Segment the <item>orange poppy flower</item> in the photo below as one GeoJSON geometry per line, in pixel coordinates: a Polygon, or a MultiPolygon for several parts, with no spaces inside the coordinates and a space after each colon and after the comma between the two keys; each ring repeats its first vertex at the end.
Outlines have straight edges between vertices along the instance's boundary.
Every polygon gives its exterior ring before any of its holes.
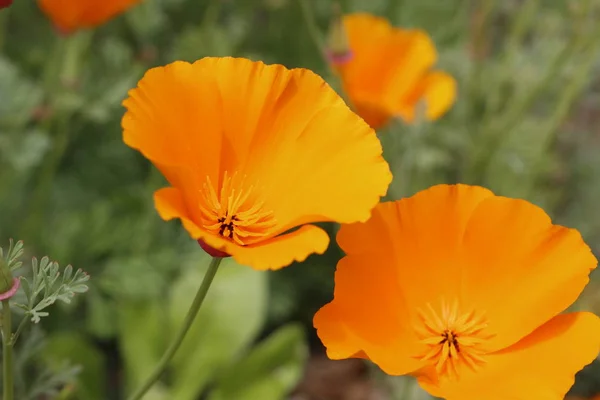
{"type": "Polygon", "coordinates": [[[433,121],[442,116],[456,100],[457,84],[453,77],[444,72],[431,70],[437,58],[436,49],[428,35],[421,30],[393,28],[385,18],[359,13],[343,16],[343,23],[348,41],[350,54],[336,54],[336,49],[332,49],[331,59],[332,67],[338,71],[345,91],[358,114],[363,117],[375,130],[387,124],[392,117],[399,117],[410,124],[415,120],[417,107],[422,99],[426,105],[425,117],[433,121]]]}
{"type": "Polygon", "coordinates": [[[343,101],[319,76],[305,69],[289,70],[280,65],[268,65],[243,58],[203,58],[192,64],[177,61],[167,66],[150,69],[123,104],[128,110],[123,118],[124,140],[127,145],[138,150],[158,167],[172,186],[155,192],[155,206],[163,219],[180,218],[187,231],[214,255],[222,255],[211,248],[233,256],[239,263],[259,269],[276,269],[304,259],[313,252],[323,253],[328,245],[328,235],[321,229],[308,223],[323,221],[351,222],[368,219],[372,209],[386,192],[391,180],[389,168],[382,156],[382,147],[373,130],[349,109],[343,101]]]}
{"type": "Polygon", "coordinates": [[[96,27],[106,22],[110,19],[123,12],[142,0],[38,0],[39,6],[61,32],[68,33],[80,29],[96,27]]]}
{"type": "Polygon", "coordinates": [[[543,210],[525,201],[496,196],[485,188],[462,185],[438,185],[403,200],[378,204],[368,222],[342,226],[336,241],[347,254],[338,264],[335,279],[334,300],[318,311],[313,321],[331,359],[358,357],[369,358],[389,375],[416,375],[421,386],[434,396],[451,400],[480,400],[484,392],[486,400],[562,399],[574,382],[574,374],[595,358],[600,350],[600,319],[593,314],[583,312],[560,314],[575,301],[587,283],[589,273],[597,266],[597,261],[576,230],[554,225],[543,210]]]}

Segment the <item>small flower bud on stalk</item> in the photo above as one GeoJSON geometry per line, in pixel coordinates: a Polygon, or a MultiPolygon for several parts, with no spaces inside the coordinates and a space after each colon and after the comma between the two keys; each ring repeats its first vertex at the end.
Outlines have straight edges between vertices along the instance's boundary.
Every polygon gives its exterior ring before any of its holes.
{"type": "Polygon", "coordinates": [[[20,278],[13,278],[12,274],[9,267],[4,259],[0,258],[0,300],[5,300],[13,296],[17,291],[20,285],[20,278]]]}
{"type": "Polygon", "coordinates": [[[347,33],[344,25],[342,12],[339,3],[335,2],[333,6],[333,16],[330,24],[327,51],[327,57],[332,64],[337,65],[345,64],[351,60],[353,55],[351,50],[347,33]]]}

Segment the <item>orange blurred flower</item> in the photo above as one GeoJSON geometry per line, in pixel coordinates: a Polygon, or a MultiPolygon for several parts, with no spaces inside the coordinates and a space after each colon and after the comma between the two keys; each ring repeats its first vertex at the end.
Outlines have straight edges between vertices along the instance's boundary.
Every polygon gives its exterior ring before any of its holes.
{"type": "Polygon", "coordinates": [[[13,0],[0,0],[0,9],[8,7],[12,4],[13,0]]]}
{"type": "Polygon", "coordinates": [[[96,27],[106,22],[110,19],[123,12],[142,0],[38,0],[39,6],[61,32],[68,33],[80,29],[96,27]]]}
{"type": "Polygon", "coordinates": [[[163,219],[180,218],[188,232],[214,255],[216,249],[234,257],[238,262],[259,269],[276,269],[304,259],[313,252],[322,253],[327,248],[329,239],[325,231],[309,223],[321,221],[353,222],[368,219],[372,209],[386,192],[391,179],[389,168],[382,156],[382,148],[373,130],[349,109],[343,101],[320,77],[305,69],[289,70],[280,65],[269,65],[244,59],[228,58],[205,58],[194,63],[178,62],[149,70],[123,104],[128,110],[123,118],[124,142],[152,161],[172,185],[155,193],[156,208],[163,219]]]}
{"type": "MultiPolygon", "coordinates": [[[[374,129],[384,126],[392,117],[399,117],[410,124],[416,117],[416,108],[423,99],[426,105],[425,118],[434,120],[442,116],[455,101],[457,89],[456,81],[449,74],[439,71],[431,70],[437,59],[436,49],[428,35],[424,31],[393,28],[385,18],[360,13],[343,16],[343,23],[347,36],[349,48],[349,54],[342,54],[331,48],[330,61],[341,77],[344,89],[358,114],[364,118],[374,129]]],[[[333,27],[334,40],[341,44],[339,30],[333,27]]]]}
{"type": "Polygon", "coordinates": [[[562,399],[573,383],[575,373],[595,358],[600,350],[600,319],[592,313],[561,313],[577,299],[597,261],[576,230],[554,225],[543,210],[525,201],[496,196],[485,188],[462,185],[438,185],[403,200],[378,204],[368,222],[342,226],[336,239],[347,255],[338,264],[335,279],[334,299],[317,312],[313,322],[330,358],[364,357],[370,359],[388,374],[397,375],[411,374],[417,377],[421,386],[434,396],[452,400],[481,400],[483,392],[486,400],[527,399],[562,399]]]}

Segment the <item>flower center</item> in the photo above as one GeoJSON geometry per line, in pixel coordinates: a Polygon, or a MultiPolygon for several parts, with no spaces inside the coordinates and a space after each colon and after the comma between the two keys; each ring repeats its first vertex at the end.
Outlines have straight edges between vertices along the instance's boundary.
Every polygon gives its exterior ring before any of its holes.
{"type": "Polygon", "coordinates": [[[209,231],[231,240],[240,245],[252,244],[269,235],[276,224],[273,212],[264,209],[264,202],[255,195],[254,186],[245,186],[245,177],[239,178],[236,172],[232,177],[225,171],[219,192],[216,190],[208,176],[201,190],[203,201],[200,202],[199,206],[203,221],[203,227],[209,231]]]}
{"type": "Polygon", "coordinates": [[[426,345],[426,350],[416,358],[428,362],[435,367],[438,375],[458,379],[460,366],[464,365],[474,371],[480,368],[485,362],[483,344],[495,335],[487,332],[487,322],[485,316],[481,314],[477,314],[474,310],[466,313],[460,313],[457,299],[452,304],[442,301],[440,314],[428,302],[426,310],[418,310],[421,324],[416,327],[416,331],[421,343],[426,345]]]}

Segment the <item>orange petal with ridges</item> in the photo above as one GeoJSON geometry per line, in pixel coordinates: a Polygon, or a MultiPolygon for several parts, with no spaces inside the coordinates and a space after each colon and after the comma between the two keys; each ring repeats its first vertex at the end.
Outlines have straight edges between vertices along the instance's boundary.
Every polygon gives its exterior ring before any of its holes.
{"type": "Polygon", "coordinates": [[[322,229],[312,225],[305,225],[294,231],[251,246],[239,246],[220,237],[208,234],[204,231],[192,220],[186,206],[183,195],[177,188],[164,188],[157,191],[154,198],[157,211],[163,220],[170,220],[176,218],[181,219],[184,227],[194,239],[201,239],[211,247],[229,254],[239,263],[243,265],[250,265],[257,270],[278,269],[295,261],[303,261],[309,255],[313,253],[323,254],[329,244],[329,236],[322,229]],[[287,247],[294,248],[296,252],[290,252],[287,247]]]}
{"type": "Polygon", "coordinates": [[[493,348],[502,348],[514,343],[554,316],[569,307],[577,298],[589,280],[588,275],[597,265],[597,260],[576,230],[554,225],[547,214],[540,208],[525,201],[496,196],[482,202],[471,217],[464,238],[467,271],[463,279],[466,287],[465,300],[477,305],[487,313],[490,327],[497,335],[490,344],[493,348]]]}
{"type": "Polygon", "coordinates": [[[375,129],[384,126],[392,117],[399,116],[411,123],[414,119],[415,106],[423,99],[429,105],[427,115],[429,119],[436,119],[446,112],[454,102],[456,95],[456,82],[447,74],[429,71],[437,59],[437,52],[431,39],[425,32],[414,29],[404,29],[392,27],[386,19],[362,13],[344,16],[344,22],[352,55],[351,59],[333,65],[342,78],[343,86],[357,112],[375,129]]]}
{"type": "Polygon", "coordinates": [[[100,1],[96,0],[38,0],[38,3],[43,12],[51,19],[58,29],[66,33],[80,29],[97,27],[102,24],[140,2],[142,0],[104,0],[100,1]]]}
{"type": "Polygon", "coordinates": [[[258,269],[277,269],[287,263],[304,259],[311,252],[323,252],[328,242],[327,235],[316,227],[308,226],[279,237],[283,233],[305,224],[321,221],[355,222],[368,219],[372,208],[385,193],[391,180],[389,168],[382,156],[381,145],[374,132],[366,123],[348,109],[341,98],[318,76],[306,69],[289,70],[282,66],[231,58],[205,58],[193,64],[179,62],[149,70],[124,103],[128,111],[123,118],[124,142],[138,150],[158,167],[173,187],[179,190],[185,209],[180,206],[182,223],[194,238],[201,239],[213,248],[226,251],[239,261],[258,269]]]}
{"type": "Polygon", "coordinates": [[[492,192],[482,187],[462,185],[438,185],[399,201],[379,204],[373,211],[371,220],[365,224],[343,225],[338,235],[338,243],[349,256],[356,254],[368,254],[375,258],[383,254],[393,254],[402,293],[409,307],[423,307],[426,302],[434,302],[444,297],[451,299],[458,294],[462,267],[460,249],[463,235],[474,210],[486,199],[493,196],[492,192]],[[384,220],[387,228],[383,229],[384,220]]]}
{"type": "Polygon", "coordinates": [[[433,386],[424,375],[418,382],[431,394],[449,400],[480,400],[483,393],[486,400],[562,400],[574,382],[574,375],[586,365],[592,362],[597,356],[600,350],[600,320],[596,315],[589,313],[571,313],[557,316],[511,347],[486,357],[487,363],[477,372],[465,371],[458,381],[444,380],[433,386]]]}
{"type": "Polygon", "coordinates": [[[381,255],[376,258],[368,256],[356,256],[346,257],[339,262],[336,270],[334,300],[316,313],[314,322],[318,335],[330,354],[335,358],[354,357],[362,351],[366,356],[389,374],[403,374],[412,372],[422,367],[422,363],[410,356],[414,352],[415,336],[409,326],[403,323],[409,316],[400,291],[397,277],[394,272],[394,265],[386,255],[381,255]],[[364,268],[370,263],[376,263],[377,268],[364,268]]]}
{"type": "Polygon", "coordinates": [[[313,323],[319,337],[326,347],[327,356],[331,359],[336,360],[349,358],[360,351],[357,345],[358,341],[351,333],[345,325],[344,321],[339,316],[339,312],[336,310],[334,302],[327,304],[317,311],[313,319],[313,323]]]}

